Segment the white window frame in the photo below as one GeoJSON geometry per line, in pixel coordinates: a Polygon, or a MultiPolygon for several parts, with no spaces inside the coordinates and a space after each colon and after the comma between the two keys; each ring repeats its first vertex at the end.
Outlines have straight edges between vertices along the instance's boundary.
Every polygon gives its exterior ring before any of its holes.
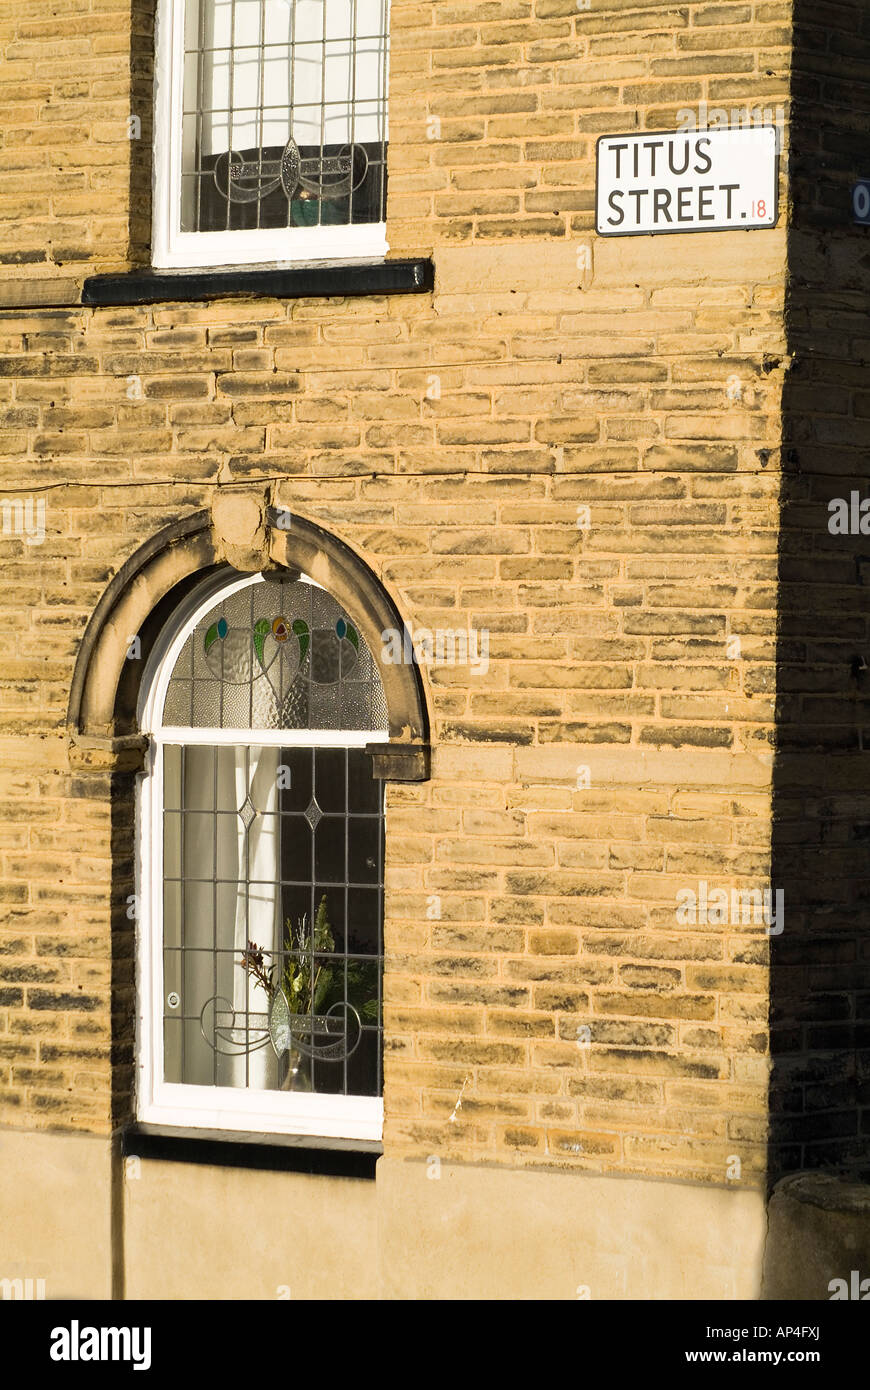
{"type": "MultiPolygon", "coordinates": [[[[154,96],[154,134],[152,200],[152,265],[160,270],[271,265],[292,267],[379,261],[387,256],[386,222],[331,226],[211,232],[181,232],[182,154],[182,122],[184,71],[184,0],[157,0],[154,96]]],[[[388,137],[388,116],[385,112],[385,141],[388,137]]]]}
{"type": "MultiPolygon", "coordinates": [[[[146,770],[138,779],[136,828],[137,958],[137,1114],[140,1121],[167,1126],[379,1141],[383,1132],[383,1098],[252,1090],[164,1082],[163,1044],[163,813],[162,752],[164,745],[182,742],[215,745],[359,747],[389,740],[388,732],[346,731],[194,729],[162,726],[161,716],[172,671],[188,636],[219,600],[264,580],[261,574],[229,583],[218,574],[198,586],[181,608],[171,631],[155,647],[144,672],[139,707],[139,728],[150,736],[146,770]]],[[[322,588],[304,574],[301,579],[322,588]]]]}

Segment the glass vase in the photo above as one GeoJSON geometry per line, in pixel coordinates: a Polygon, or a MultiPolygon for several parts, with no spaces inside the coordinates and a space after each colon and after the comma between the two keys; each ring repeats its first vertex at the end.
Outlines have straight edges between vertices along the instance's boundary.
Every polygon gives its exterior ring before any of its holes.
{"type": "Polygon", "coordinates": [[[313,1060],[310,1055],[291,1045],[281,1059],[282,1069],[281,1090],[302,1093],[313,1091],[313,1060]]]}

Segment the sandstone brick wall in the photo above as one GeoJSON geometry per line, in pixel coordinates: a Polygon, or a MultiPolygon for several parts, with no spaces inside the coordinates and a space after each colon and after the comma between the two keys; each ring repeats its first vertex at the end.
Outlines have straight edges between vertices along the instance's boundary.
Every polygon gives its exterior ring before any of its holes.
{"type": "MultiPolygon", "coordinates": [[[[3,773],[0,849],[0,1123],[106,1130],[129,1110],[133,997],[131,967],[132,780],[70,769],[64,725],[69,682],[82,631],[109,579],[146,538],[233,484],[279,479],[281,503],[341,536],[379,573],[411,627],[488,630],[489,671],[443,666],[427,671],[435,752],[431,782],[391,786],[388,798],[386,1151],[698,1177],[756,1182],[764,1167],[768,1070],[766,934],[757,927],[680,927],[674,894],[695,884],[762,887],[769,876],[782,388],[785,372],[785,231],[598,241],[591,235],[596,135],[629,128],[673,128],[680,106],[785,101],[788,89],[787,5],[610,4],[579,13],[568,1],[393,5],[389,235],[394,253],[435,252],[435,296],[280,302],[266,299],[105,310],[11,307],[0,312],[0,473],[5,496],[46,498],[46,542],[0,536],[3,773]]],[[[62,59],[47,0],[2,19],[6,70],[37,84],[65,61],[68,80],[122,84],[130,13],[107,5],[59,7],[86,30],[62,59]]],[[[89,204],[75,230],[91,271],[135,260],[143,226],[129,217],[129,141],[96,138],[125,113],[121,96],[106,95],[110,110],[73,141],[89,204]],[[110,197],[88,182],[98,168],[118,176],[110,197]]],[[[14,225],[21,250],[72,240],[71,212],[50,193],[14,225]]],[[[57,153],[34,94],[17,129],[39,131],[48,170],[57,153]]]]}
{"type": "MultiPolygon", "coordinates": [[[[733,0],[681,4],[673,0],[593,0],[585,10],[574,0],[391,0],[390,241],[394,252],[418,253],[446,243],[570,237],[593,224],[595,140],[615,130],[674,128],[677,110],[699,105],[775,107],[788,93],[792,0],[733,0]]],[[[0,280],[54,276],[58,284],[92,270],[147,264],[149,256],[154,0],[22,0],[0,15],[0,213],[4,225],[0,280]]]]}
{"type": "Polygon", "coordinates": [[[677,128],[676,113],[706,100],[711,107],[775,106],[787,97],[791,36],[790,0],[684,4],[669,0],[594,0],[584,9],[574,0],[462,0],[432,3],[392,0],[390,207],[391,245],[412,251],[444,244],[571,237],[594,226],[594,161],[597,136],[635,130],[677,128]]]}
{"type": "Polygon", "coordinates": [[[26,0],[5,6],[0,21],[0,218],[4,227],[0,263],[4,280],[53,279],[58,302],[66,302],[83,267],[118,268],[147,261],[150,232],[150,169],[152,61],[155,0],[26,0]]]}

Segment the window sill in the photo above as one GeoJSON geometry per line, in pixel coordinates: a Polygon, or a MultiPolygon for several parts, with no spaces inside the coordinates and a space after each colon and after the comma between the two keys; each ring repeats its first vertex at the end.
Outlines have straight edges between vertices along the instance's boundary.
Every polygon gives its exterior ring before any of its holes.
{"type": "Polygon", "coordinates": [[[224,297],[251,296],[286,298],[354,297],[372,295],[430,293],[434,285],[434,265],[429,258],[388,260],[372,263],[287,268],[179,271],[147,271],[94,276],[85,280],[82,292],[82,304],[96,307],[129,306],[159,302],[209,300],[224,297]]]}
{"type": "Polygon", "coordinates": [[[123,1156],[149,1160],[203,1164],[213,1166],[296,1172],[320,1176],[374,1179],[376,1162],[383,1152],[382,1144],[376,1142],[289,1135],[260,1135],[233,1131],[182,1129],[141,1123],[128,1126],[121,1134],[121,1151],[123,1156]]]}

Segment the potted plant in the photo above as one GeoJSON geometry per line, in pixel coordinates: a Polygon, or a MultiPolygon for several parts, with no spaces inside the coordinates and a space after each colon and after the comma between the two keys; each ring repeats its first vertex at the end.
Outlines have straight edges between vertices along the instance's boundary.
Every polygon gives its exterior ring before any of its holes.
{"type": "Polygon", "coordinates": [[[362,1022],[376,1023],[378,1018],[377,965],[374,961],[340,960],[330,965],[322,958],[335,951],[335,941],[329,917],[327,897],[324,893],[316,911],[313,927],[309,928],[307,913],[298,919],[286,918],[282,963],[268,965],[265,958],[279,953],[266,951],[251,940],[240,961],[241,967],[265,990],[269,1003],[270,1031],[275,1052],[286,1060],[281,1089],[312,1090],[313,1033],[316,1019],[321,1018],[334,1006],[344,1003],[352,1006],[362,1022]],[[300,1039],[305,1039],[309,1046],[299,1046],[300,1039]]]}

